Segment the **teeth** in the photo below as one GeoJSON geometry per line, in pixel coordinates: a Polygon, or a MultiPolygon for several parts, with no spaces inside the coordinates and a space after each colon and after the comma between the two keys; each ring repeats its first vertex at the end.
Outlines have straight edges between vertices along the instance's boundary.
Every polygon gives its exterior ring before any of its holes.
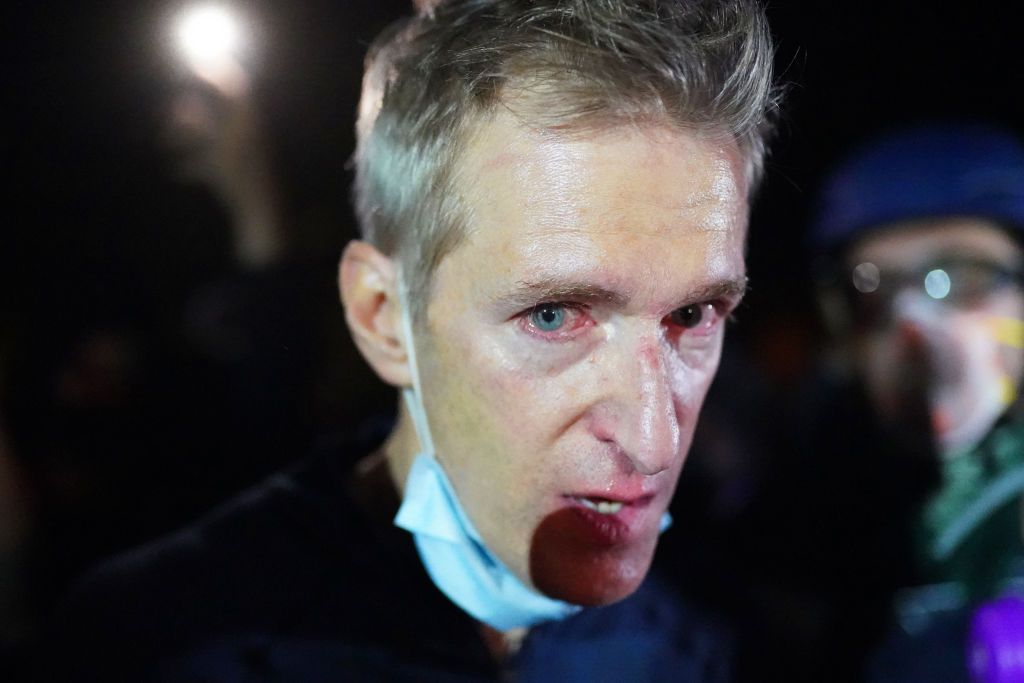
{"type": "Polygon", "coordinates": [[[587,508],[597,511],[598,513],[608,515],[615,514],[622,509],[623,503],[618,501],[596,500],[584,498],[577,499],[587,508]]]}
{"type": "Polygon", "coordinates": [[[602,501],[597,504],[597,511],[602,514],[616,514],[623,506],[623,502],[602,501]]]}

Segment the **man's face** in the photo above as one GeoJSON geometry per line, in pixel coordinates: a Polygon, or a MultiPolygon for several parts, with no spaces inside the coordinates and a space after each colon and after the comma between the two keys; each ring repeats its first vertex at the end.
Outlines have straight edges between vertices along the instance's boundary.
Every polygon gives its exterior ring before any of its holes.
{"type": "Polygon", "coordinates": [[[878,414],[899,421],[925,411],[940,450],[953,454],[976,443],[1015,397],[1024,365],[1024,356],[1020,351],[1024,295],[1015,277],[1021,267],[1022,251],[1014,240],[994,224],[977,218],[934,219],[893,226],[860,241],[847,256],[846,264],[858,289],[865,290],[856,295],[861,313],[855,337],[856,362],[878,414]]]}
{"type": "Polygon", "coordinates": [[[467,512],[486,544],[519,578],[548,595],[579,604],[606,604],[632,593],[645,576],[659,535],[659,523],[675,489],[705,393],[717,368],[726,317],[739,301],[745,284],[743,249],[748,211],[743,166],[735,146],[664,128],[616,128],[601,134],[568,137],[524,128],[509,115],[500,115],[474,137],[461,164],[459,181],[469,221],[467,238],[443,260],[436,272],[420,353],[424,398],[439,458],[467,512]]]}

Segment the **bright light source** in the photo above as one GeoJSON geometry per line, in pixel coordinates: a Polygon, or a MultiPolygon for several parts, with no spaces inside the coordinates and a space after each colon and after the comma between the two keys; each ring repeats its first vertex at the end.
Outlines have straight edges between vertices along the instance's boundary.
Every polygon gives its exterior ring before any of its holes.
{"type": "Polygon", "coordinates": [[[924,282],[925,288],[928,295],[935,299],[944,299],[949,293],[951,289],[951,281],[949,275],[943,269],[937,269],[929,272],[926,276],[924,282]]]}
{"type": "Polygon", "coordinates": [[[212,5],[194,7],[186,11],[180,21],[178,28],[178,40],[185,57],[193,68],[200,71],[208,69],[233,57],[239,47],[241,37],[238,22],[226,8],[212,5]]]}

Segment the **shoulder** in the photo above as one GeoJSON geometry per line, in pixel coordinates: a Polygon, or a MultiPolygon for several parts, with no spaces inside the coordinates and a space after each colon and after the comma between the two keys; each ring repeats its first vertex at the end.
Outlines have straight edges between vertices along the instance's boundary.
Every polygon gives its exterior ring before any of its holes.
{"type": "MultiPolygon", "coordinates": [[[[55,642],[80,671],[102,671],[123,666],[125,680],[138,675],[148,663],[201,643],[245,631],[266,631],[298,619],[352,564],[344,562],[346,541],[355,543],[351,536],[359,533],[358,524],[345,525],[346,513],[342,478],[331,463],[309,461],[291,472],[276,476],[225,504],[194,525],[101,564],[80,580],[69,594],[55,621],[55,642]]],[[[87,675],[79,674],[67,680],[94,680],[87,675]]]]}

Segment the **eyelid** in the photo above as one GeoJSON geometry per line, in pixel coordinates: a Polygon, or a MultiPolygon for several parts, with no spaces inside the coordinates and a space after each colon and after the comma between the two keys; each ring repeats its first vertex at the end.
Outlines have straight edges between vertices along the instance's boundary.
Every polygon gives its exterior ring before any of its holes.
{"type": "Polygon", "coordinates": [[[576,302],[571,301],[543,300],[527,307],[514,314],[512,318],[519,318],[530,314],[540,308],[548,306],[555,307],[560,307],[569,310],[589,310],[590,306],[576,302]]]}
{"type": "Polygon", "coordinates": [[[673,310],[664,318],[682,331],[680,335],[699,336],[706,336],[713,332],[720,327],[731,321],[733,313],[739,302],[722,298],[686,304],[673,310]],[[708,315],[707,308],[711,309],[712,318],[708,319],[702,318],[693,328],[674,322],[673,317],[678,313],[690,307],[697,307],[701,309],[703,315],[708,315]]]}
{"type": "Polygon", "coordinates": [[[729,299],[721,298],[702,301],[686,305],[680,308],[685,308],[689,306],[698,306],[702,307],[709,306],[714,310],[716,314],[723,318],[729,317],[738,306],[740,302],[729,299]]]}
{"type": "Polygon", "coordinates": [[[543,341],[553,342],[564,341],[574,337],[582,327],[591,327],[594,321],[589,316],[590,305],[569,301],[556,301],[546,300],[537,303],[521,311],[513,317],[524,329],[527,333],[543,341]],[[567,323],[565,328],[548,332],[539,329],[530,322],[530,317],[533,312],[544,306],[561,307],[570,315],[587,314],[590,324],[573,324],[571,320],[567,323]]]}

